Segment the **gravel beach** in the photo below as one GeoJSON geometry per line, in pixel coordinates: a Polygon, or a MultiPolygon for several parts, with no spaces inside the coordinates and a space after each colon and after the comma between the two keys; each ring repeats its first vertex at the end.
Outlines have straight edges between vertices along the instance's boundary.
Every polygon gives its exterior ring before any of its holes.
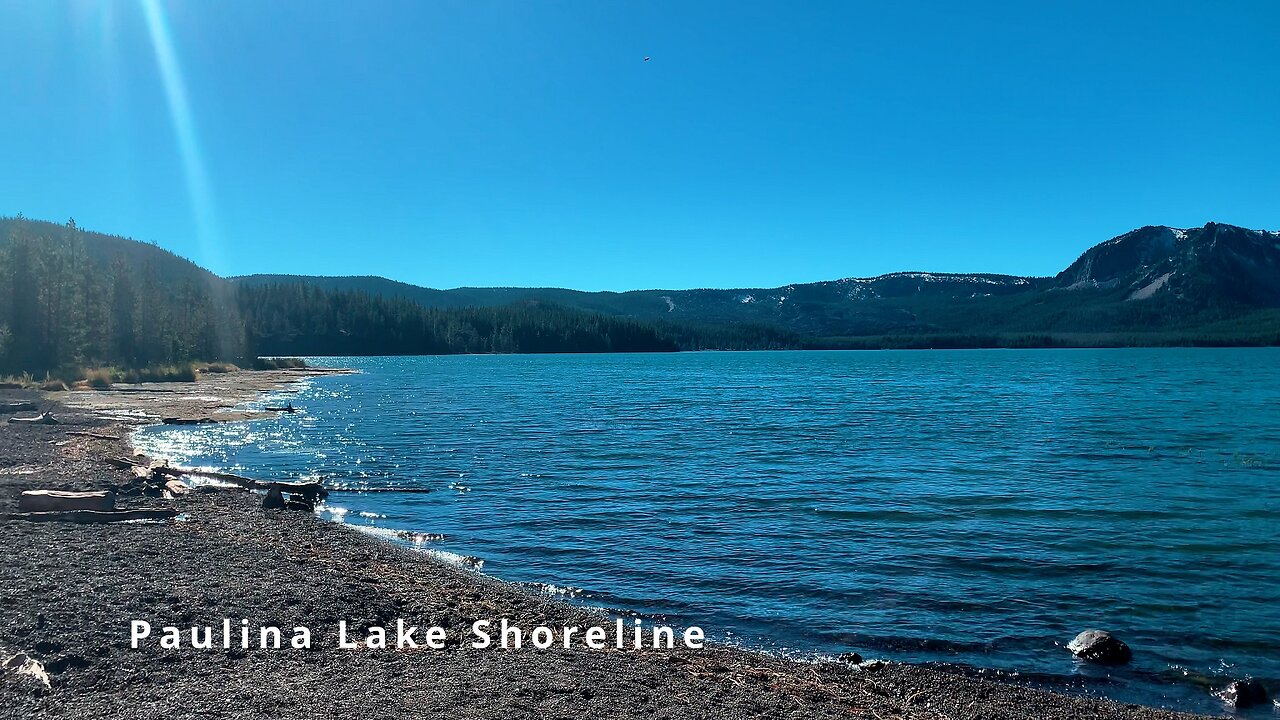
{"type": "MultiPolygon", "coordinates": [[[[455,639],[476,618],[506,618],[523,627],[605,624],[605,617],[522,590],[299,511],[261,509],[261,496],[234,488],[172,497],[122,496],[121,508],[172,508],[182,513],[177,520],[106,524],[0,520],[0,662],[23,653],[46,670],[49,683],[10,667],[0,672],[0,717],[135,718],[426,718],[755,718],[997,719],[1010,718],[1188,718],[1193,716],[1040,690],[931,668],[893,663],[801,663],[730,648],[693,650],[473,649],[455,639]],[[311,649],[221,648],[164,650],[152,643],[131,649],[129,620],[144,619],[156,626],[220,626],[224,618],[286,628],[302,625],[316,632],[311,649]],[[454,638],[443,650],[339,649],[334,634],[343,619],[362,636],[367,625],[395,625],[397,617],[424,627],[440,625],[454,638]]],[[[33,399],[62,421],[62,425],[0,424],[0,513],[14,513],[19,492],[28,489],[92,490],[130,483],[135,475],[103,460],[133,454],[126,441],[131,428],[166,416],[241,419],[227,407],[307,375],[276,371],[227,373],[188,383],[40,395],[30,391],[0,391],[0,401],[33,399]]]]}

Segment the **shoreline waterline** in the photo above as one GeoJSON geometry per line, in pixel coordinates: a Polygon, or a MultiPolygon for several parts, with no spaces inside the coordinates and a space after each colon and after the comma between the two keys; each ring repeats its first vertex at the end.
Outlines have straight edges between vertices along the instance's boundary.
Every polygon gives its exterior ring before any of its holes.
{"type": "MultiPolygon", "coordinates": [[[[518,582],[510,582],[506,584],[512,585],[512,587],[521,587],[522,583],[518,582]]],[[[977,669],[978,673],[983,673],[983,669],[977,669]]],[[[1015,678],[1011,678],[1016,680],[1016,675],[1015,678]]],[[[500,579],[500,574],[499,577],[500,579]]]]}

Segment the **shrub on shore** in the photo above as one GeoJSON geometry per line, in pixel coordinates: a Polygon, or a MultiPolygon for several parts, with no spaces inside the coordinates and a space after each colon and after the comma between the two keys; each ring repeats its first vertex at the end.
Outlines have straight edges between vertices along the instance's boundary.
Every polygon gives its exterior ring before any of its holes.
{"type": "MultiPolygon", "coordinates": [[[[0,378],[0,388],[39,388],[46,391],[61,391],[73,386],[101,389],[110,388],[114,383],[195,382],[201,374],[217,374],[240,371],[240,366],[227,362],[183,363],[130,368],[79,366],[69,366],[47,374],[43,382],[34,380],[30,374],[0,378]]],[[[299,358],[283,357],[277,358],[254,358],[252,368],[258,370],[307,368],[306,362],[299,358]]]]}
{"type": "Polygon", "coordinates": [[[0,378],[0,389],[22,389],[31,387],[35,384],[32,375],[24,372],[20,375],[6,375],[0,378]]]}
{"type": "Polygon", "coordinates": [[[112,374],[110,369],[98,369],[87,372],[84,379],[91,388],[98,389],[106,389],[111,387],[112,383],[112,374]]]}
{"type": "Polygon", "coordinates": [[[117,382],[132,383],[161,382],[194,382],[198,378],[194,363],[189,363],[173,365],[160,365],[143,368],[120,371],[116,371],[113,380],[117,382]]]}
{"type": "Polygon", "coordinates": [[[194,363],[183,363],[172,365],[158,365],[139,368],[87,367],[68,367],[48,375],[44,383],[40,386],[42,390],[61,390],[71,386],[89,387],[95,389],[106,389],[117,383],[182,382],[194,382],[199,375],[194,363]]]}
{"type": "Polygon", "coordinates": [[[293,357],[259,357],[254,359],[252,367],[256,370],[297,369],[307,368],[305,361],[301,358],[293,357]]]}

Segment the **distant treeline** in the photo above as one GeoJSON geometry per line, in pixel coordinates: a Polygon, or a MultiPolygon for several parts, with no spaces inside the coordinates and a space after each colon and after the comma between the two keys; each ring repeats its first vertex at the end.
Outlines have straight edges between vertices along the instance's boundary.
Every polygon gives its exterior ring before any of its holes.
{"type": "Polygon", "coordinates": [[[1263,347],[1280,345],[1280,312],[1260,313],[1250,318],[1250,323],[1237,334],[1206,327],[1183,330],[1144,332],[966,334],[943,334],[897,335],[813,338],[803,342],[799,348],[809,350],[964,349],[1019,349],[1161,347],[1263,347]]]}
{"type": "Polygon", "coordinates": [[[652,324],[576,311],[553,305],[532,302],[502,307],[447,309],[428,309],[404,299],[374,297],[361,292],[328,291],[302,284],[236,287],[236,296],[246,332],[246,348],[250,354],[291,355],[397,355],[410,354],[604,352],[664,352],[680,349],[674,339],[660,332],[652,324]]]}

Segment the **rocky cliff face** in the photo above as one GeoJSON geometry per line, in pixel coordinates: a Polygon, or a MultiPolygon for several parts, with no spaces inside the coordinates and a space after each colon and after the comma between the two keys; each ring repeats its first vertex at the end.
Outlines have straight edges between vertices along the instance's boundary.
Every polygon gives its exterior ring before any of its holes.
{"type": "Polygon", "coordinates": [[[1127,300],[1138,301],[1160,297],[1195,302],[1235,302],[1264,308],[1280,305],[1280,232],[1253,230],[1211,222],[1201,228],[1181,229],[1158,226],[1140,228],[1093,247],[1054,279],[1053,287],[1072,290],[1088,288],[1129,290],[1127,300]]]}

